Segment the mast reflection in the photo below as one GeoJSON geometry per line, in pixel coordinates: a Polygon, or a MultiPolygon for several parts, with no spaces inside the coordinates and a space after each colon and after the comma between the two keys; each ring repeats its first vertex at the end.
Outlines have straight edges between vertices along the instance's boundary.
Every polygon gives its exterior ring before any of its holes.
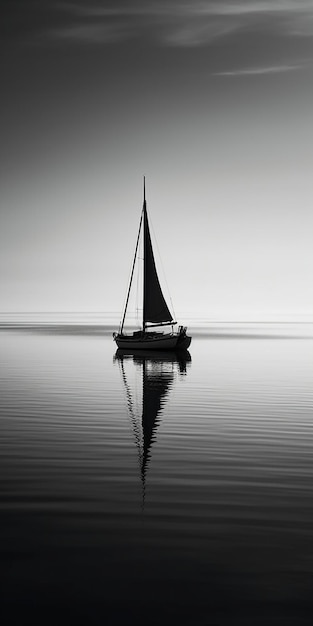
{"type": "Polygon", "coordinates": [[[151,455],[152,444],[156,439],[157,429],[160,423],[163,410],[171,388],[178,378],[187,374],[187,369],[191,362],[191,356],[187,350],[180,353],[167,351],[136,351],[136,353],[118,349],[113,360],[119,364],[127,399],[128,410],[131,421],[138,453],[142,485],[143,505],[145,500],[146,477],[151,455]]]}

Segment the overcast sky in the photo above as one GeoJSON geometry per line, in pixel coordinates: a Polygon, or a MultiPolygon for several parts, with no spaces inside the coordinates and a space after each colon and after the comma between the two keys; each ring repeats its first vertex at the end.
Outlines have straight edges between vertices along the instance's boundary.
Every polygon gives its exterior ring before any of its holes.
{"type": "Polygon", "coordinates": [[[313,313],[312,181],[313,139],[313,0],[237,0],[107,2],[99,0],[45,1],[5,1],[1,20],[0,265],[0,311],[120,311],[124,300],[142,204],[142,176],[146,174],[148,207],[177,317],[190,314],[206,317],[271,317],[273,313],[308,315],[313,313]]]}

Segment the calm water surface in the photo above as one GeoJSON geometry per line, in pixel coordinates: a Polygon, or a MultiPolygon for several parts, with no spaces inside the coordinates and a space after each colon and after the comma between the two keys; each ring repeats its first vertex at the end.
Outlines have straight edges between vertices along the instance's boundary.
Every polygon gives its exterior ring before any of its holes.
{"type": "Polygon", "coordinates": [[[96,326],[40,325],[2,327],[0,332],[1,390],[0,415],[1,486],[1,607],[3,624],[206,624],[311,624],[313,620],[313,410],[313,326],[219,326],[195,331],[189,354],[178,358],[174,354],[136,355],[116,354],[110,330],[96,326]]]}

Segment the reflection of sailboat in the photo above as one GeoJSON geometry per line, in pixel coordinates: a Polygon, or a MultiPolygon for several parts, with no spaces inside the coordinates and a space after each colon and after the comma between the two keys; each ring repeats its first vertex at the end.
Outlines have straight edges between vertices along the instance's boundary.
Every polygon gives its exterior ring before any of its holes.
{"type": "Polygon", "coordinates": [[[118,349],[114,358],[119,363],[126,392],[128,409],[132,424],[138,451],[144,499],[145,491],[146,475],[150,458],[152,445],[156,438],[156,432],[159,424],[166,399],[177,375],[184,375],[187,371],[187,364],[191,362],[190,352],[186,351],[177,353],[172,351],[138,351],[134,354],[128,351],[118,349]],[[139,382],[141,389],[141,411],[135,404],[135,395],[129,382],[126,370],[128,370],[129,377],[135,377],[135,384],[139,382]]]}
{"type": "Polygon", "coordinates": [[[157,273],[151,239],[148,219],[145,192],[145,182],[144,185],[144,199],[131,275],[123,316],[120,328],[118,333],[114,333],[113,336],[118,348],[136,350],[140,349],[151,350],[186,350],[189,346],[191,342],[191,338],[186,335],[186,327],[180,326],[178,332],[174,332],[173,328],[176,323],[167,305],[162,292],[157,273]],[[123,332],[125,319],[131,290],[141,231],[143,231],[143,300],[142,323],[142,330],[129,334],[123,332]],[[158,331],[153,331],[152,327],[172,326],[172,332],[165,333],[158,331]]]}

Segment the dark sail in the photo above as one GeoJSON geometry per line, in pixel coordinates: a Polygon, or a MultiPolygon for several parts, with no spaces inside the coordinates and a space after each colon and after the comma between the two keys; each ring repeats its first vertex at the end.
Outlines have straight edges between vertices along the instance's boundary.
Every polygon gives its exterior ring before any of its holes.
{"type": "Polygon", "coordinates": [[[163,295],[160,285],[156,269],[150,234],[145,200],[144,199],[143,215],[144,221],[143,225],[144,229],[144,283],[143,306],[143,319],[144,327],[147,322],[156,323],[169,323],[173,322],[173,317],[169,310],[163,295]]]}

